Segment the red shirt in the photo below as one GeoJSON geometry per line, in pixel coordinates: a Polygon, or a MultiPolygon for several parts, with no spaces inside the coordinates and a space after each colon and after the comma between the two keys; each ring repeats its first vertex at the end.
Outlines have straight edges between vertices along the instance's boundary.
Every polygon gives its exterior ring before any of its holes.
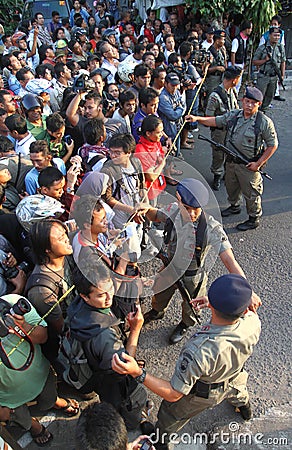
{"type": "MultiPolygon", "coordinates": [[[[148,140],[142,136],[136,146],[135,156],[140,159],[144,173],[148,172],[150,168],[157,167],[161,163],[164,158],[164,152],[162,146],[160,142],[152,142],[148,140]]],[[[158,196],[160,192],[164,190],[166,186],[165,176],[162,174],[153,182],[146,180],[145,181],[146,186],[148,190],[148,196],[150,200],[154,199],[158,196]]]]}

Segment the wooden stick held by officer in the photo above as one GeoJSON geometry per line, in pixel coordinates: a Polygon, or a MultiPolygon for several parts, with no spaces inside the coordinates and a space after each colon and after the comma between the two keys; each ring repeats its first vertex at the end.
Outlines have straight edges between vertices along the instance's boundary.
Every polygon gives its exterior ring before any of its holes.
{"type": "Polygon", "coordinates": [[[208,293],[208,299],[201,297],[193,300],[194,306],[211,308],[211,318],[210,323],[205,324],[186,344],[181,352],[170,381],[161,379],[149,374],[145,370],[140,368],[134,358],[124,353],[122,362],[117,353],[112,358],[112,369],[121,374],[129,374],[153,392],[163,398],[158,414],[158,419],[154,436],[156,440],[154,442],[156,450],[166,450],[170,448],[171,434],[177,432],[187,424],[190,419],[206,409],[214,407],[226,399],[238,410],[244,420],[250,420],[252,413],[246,384],[248,375],[244,369],[245,362],[251,355],[254,347],[258,341],[261,328],[260,321],[255,311],[250,311],[249,307],[251,300],[252,290],[247,280],[238,274],[228,274],[220,277],[212,283],[208,293]]]}
{"type": "Polygon", "coordinates": [[[233,146],[250,161],[248,164],[241,163],[231,157],[227,157],[226,166],[225,184],[228,196],[228,200],[231,206],[222,212],[222,217],[226,217],[233,214],[239,214],[241,211],[241,193],[244,196],[247,210],[249,217],[246,221],[237,225],[237,230],[244,231],[258,228],[262,214],[261,198],[263,191],[263,184],[262,177],[258,171],[270,158],[278,148],[278,140],[274,125],[272,120],[258,110],[263,102],[263,96],[260,90],[254,87],[247,87],[242,102],[243,109],[227,112],[221,116],[213,117],[186,116],[186,121],[192,122],[197,121],[202,124],[211,127],[216,126],[226,128],[227,133],[226,138],[226,143],[227,147],[233,146]]]}

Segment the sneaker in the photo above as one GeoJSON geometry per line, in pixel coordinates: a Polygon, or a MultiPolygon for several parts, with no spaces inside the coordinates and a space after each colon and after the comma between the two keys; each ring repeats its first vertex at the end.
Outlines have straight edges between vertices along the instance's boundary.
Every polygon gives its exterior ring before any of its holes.
{"type": "Polygon", "coordinates": [[[165,313],[162,311],[157,311],[153,309],[151,309],[151,310],[145,313],[144,316],[144,325],[145,325],[151,322],[151,321],[163,319],[165,313]]]}
{"type": "Polygon", "coordinates": [[[186,332],[188,327],[185,323],[181,321],[174,330],[169,339],[169,343],[171,344],[175,344],[181,341],[183,338],[186,332]]]}
{"type": "Polygon", "coordinates": [[[239,413],[240,413],[242,418],[247,421],[248,420],[250,420],[252,416],[252,412],[250,402],[247,403],[247,404],[240,407],[238,407],[239,413]]]}
{"type": "Polygon", "coordinates": [[[194,132],[199,132],[199,128],[197,127],[191,130],[194,132]]]}
{"type": "Polygon", "coordinates": [[[259,218],[249,217],[250,218],[246,221],[242,223],[237,225],[236,228],[240,231],[245,231],[255,229],[259,226],[259,218]]]}
{"type": "Polygon", "coordinates": [[[222,217],[227,217],[234,214],[240,214],[241,210],[241,208],[240,206],[236,206],[232,205],[226,209],[220,212],[222,217]]]}

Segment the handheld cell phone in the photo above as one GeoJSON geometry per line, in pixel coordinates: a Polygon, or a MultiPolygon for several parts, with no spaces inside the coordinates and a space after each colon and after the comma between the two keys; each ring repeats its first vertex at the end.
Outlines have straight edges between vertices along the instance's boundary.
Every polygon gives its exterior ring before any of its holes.
{"type": "Polygon", "coordinates": [[[72,137],[70,135],[66,135],[64,138],[64,142],[65,141],[67,145],[71,145],[72,141],[72,137]]]}
{"type": "Polygon", "coordinates": [[[152,443],[150,439],[146,438],[142,440],[138,443],[142,444],[140,448],[140,450],[151,450],[152,446],[152,443]]]}

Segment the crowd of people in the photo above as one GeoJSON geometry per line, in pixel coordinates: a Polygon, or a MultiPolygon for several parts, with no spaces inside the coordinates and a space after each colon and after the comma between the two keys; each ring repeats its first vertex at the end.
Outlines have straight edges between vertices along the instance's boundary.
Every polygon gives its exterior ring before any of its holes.
{"type": "MultiPolygon", "coordinates": [[[[110,419],[116,410],[122,417],[121,430],[141,428],[144,436],[155,431],[147,416],[151,406],[144,385],[163,398],[155,429],[160,431],[156,449],[170,449],[169,436],[183,427],[194,415],[227,399],[238,408],[244,420],[252,418],[246,383],[247,375],[243,367],[259,337],[260,323],[256,313],[261,301],[250,285],[221,224],[203,210],[209,203],[209,191],[202,182],[192,178],[185,178],[175,163],[184,159],[181,150],[193,149],[199,123],[211,127],[213,188],[218,191],[224,176],[230,207],[222,211],[222,217],[241,213],[241,195],[245,198],[248,220],[236,226],[241,231],[256,229],[260,223],[263,186],[260,170],[277,149],[278,143],[274,124],[265,112],[273,99],[284,100],[276,90],[285,69],[285,49],[280,16],[274,16],[250,63],[259,68],[257,87],[243,85],[243,73],[248,61],[253,24],[242,15],[227,14],[221,23],[204,23],[199,14],[180,6],[163,10],[165,21],[157,18],[155,11],[148,10],[145,22],[127,9],[119,10],[115,1],[95,3],[95,11],[84,1],[75,0],[69,16],[61,19],[58,11],[53,11],[51,22],[46,26],[41,11],[29,20],[23,20],[12,35],[4,34],[1,39],[0,116],[0,422],[16,424],[29,431],[38,446],[49,444],[53,434],[31,416],[27,403],[36,400],[41,410],[57,409],[70,417],[79,414],[79,404],[75,399],[59,397],[55,387],[56,377],[64,380],[86,397],[94,390],[102,401],[113,406],[99,412],[110,419]],[[187,330],[197,322],[199,309],[209,307],[212,320],[183,347],[171,382],[147,374],[142,361],[134,360],[142,325],[162,319],[176,288],[182,295],[182,317],[169,339],[170,344],[181,342],[187,330]],[[140,274],[145,255],[161,258],[163,265],[152,283],[140,274]],[[229,273],[213,282],[206,297],[208,275],[218,255],[229,273]],[[160,198],[168,185],[176,187],[176,202],[162,206],[160,198]],[[145,313],[143,306],[144,288],[151,285],[153,292],[151,309],[145,313]],[[215,143],[233,147],[248,163],[217,149],[215,143]],[[241,110],[237,96],[241,88],[243,97],[241,110]],[[160,235],[156,224],[163,224],[164,230],[160,235]],[[206,117],[199,115],[199,107],[204,110],[206,117]]],[[[97,432],[87,430],[86,421],[93,423],[99,407],[87,410],[79,420],[76,442],[84,448],[107,448],[98,446],[97,432]]],[[[129,445],[125,436],[115,449],[140,448],[139,440],[129,445]]]]}

